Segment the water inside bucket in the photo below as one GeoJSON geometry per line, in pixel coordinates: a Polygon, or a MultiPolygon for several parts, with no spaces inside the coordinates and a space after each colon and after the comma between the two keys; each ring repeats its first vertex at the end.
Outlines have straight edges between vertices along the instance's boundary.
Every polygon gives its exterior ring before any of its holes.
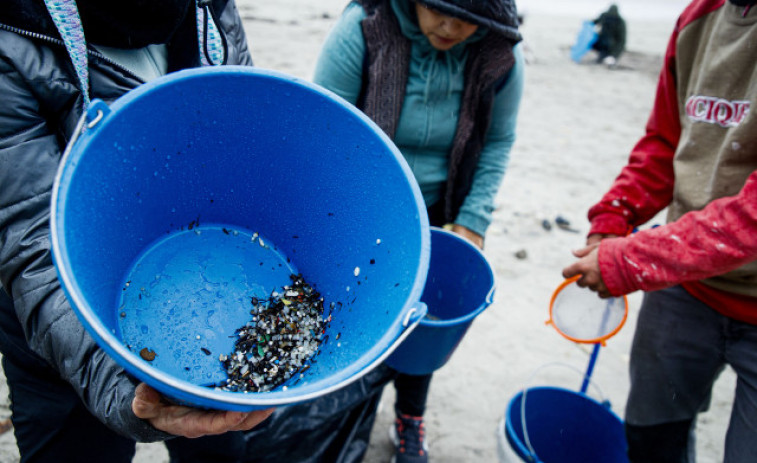
{"type": "Polygon", "coordinates": [[[263,300],[273,292],[290,283],[289,276],[298,272],[289,259],[268,239],[248,230],[218,225],[204,225],[172,233],[150,246],[138,259],[125,278],[118,306],[120,337],[129,349],[136,353],[146,349],[156,354],[150,365],[197,385],[219,384],[227,377],[218,355],[232,353],[236,330],[251,320],[252,298],[263,300]]]}

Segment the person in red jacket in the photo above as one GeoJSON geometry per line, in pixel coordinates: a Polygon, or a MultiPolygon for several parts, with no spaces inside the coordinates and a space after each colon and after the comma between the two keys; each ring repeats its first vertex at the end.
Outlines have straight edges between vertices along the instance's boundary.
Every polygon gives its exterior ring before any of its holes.
{"type": "Polygon", "coordinates": [[[757,462],[757,112],[750,111],[757,98],[757,8],[752,8],[756,0],[695,0],[681,13],[669,43],[653,109],[644,135],[631,152],[630,159],[602,200],[588,211],[591,226],[586,247],[573,252],[579,260],[563,269],[563,277],[581,275],[578,284],[598,292],[601,297],[618,296],[642,289],[645,293],[632,346],[630,370],[631,383],[625,420],[631,462],[693,462],[693,432],[697,413],[707,408],[714,381],[727,364],[739,375],[726,440],[724,462],[757,462]],[[628,234],[666,208],[667,225],[628,234]]]}

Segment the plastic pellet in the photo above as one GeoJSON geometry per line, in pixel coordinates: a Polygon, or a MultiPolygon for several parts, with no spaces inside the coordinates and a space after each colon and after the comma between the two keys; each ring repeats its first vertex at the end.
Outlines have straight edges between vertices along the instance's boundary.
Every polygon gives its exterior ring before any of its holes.
{"type": "Polygon", "coordinates": [[[283,287],[281,291],[272,291],[270,297],[264,300],[253,297],[249,298],[253,306],[252,320],[236,331],[237,338],[233,354],[219,357],[228,375],[228,380],[217,388],[235,392],[266,392],[280,386],[288,380],[310,368],[308,361],[319,351],[323,335],[331,320],[331,316],[324,317],[323,297],[303,280],[301,275],[290,275],[291,285],[283,287]]]}

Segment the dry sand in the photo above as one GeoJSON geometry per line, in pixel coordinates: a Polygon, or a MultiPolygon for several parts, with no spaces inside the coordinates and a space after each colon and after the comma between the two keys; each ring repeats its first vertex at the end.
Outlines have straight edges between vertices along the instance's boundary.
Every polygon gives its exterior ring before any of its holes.
{"type": "MultiPolygon", "coordinates": [[[[622,15],[628,5],[628,51],[615,71],[587,63],[578,65],[570,61],[568,51],[582,20],[595,16],[608,6],[602,1],[523,0],[520,4],[526,15],[523,31],[529,58],[516,142],[484,250],[496,271],[497,289],[494,304],[478,317],[448,364],[434,376],[427,413],[427,430],[432,462],[497,462],[496,430],[509,400],[526,385],[544,384],[578,390],[591,350],[560,337],[551,327],[545,325],[551,293],[561,281],[560,270],[573,259],[569,251],[580,246],[587,231],[586,210],[601,196],[626,160],[629,151],[642,131],[652,103],[659,64],[682,0],[639,0],[619,2],[622,15]],[[553,223],[558,215],[568,220],[578,233],[541,226],[544,219],[553,223]],[[515,257],[518,251],[525,251],[525,258],[515,257]]],[[[280,0],[276,2],[238,1],[256,65],[309,79],[323,38],[345,4],[344,0],[280,0]]],[[[621,417],[628,389],[628,353],[641,297],[640,293],[629,296],[630,312],[626,326],[601,349],[592,378],[621,417]]],[[[732,371],[727,369],[715,385],[711,409],[700,417],[697,444],[700,463],[720,462],[735,381],[732,371]]],[[[392,449],[386,432],[392,420],[393,388],[387,387],[365,462],[388,462],[392,449]]],[[[135,463],[163,463],[168,461],[163,444],[139,444],[135,463]]],[[[0,461],[12,463],[19,461],[12,432],[0,434],[0,461]]],[[[0,421],[8,416],[7,389],[0,387],[0,421]]]]}

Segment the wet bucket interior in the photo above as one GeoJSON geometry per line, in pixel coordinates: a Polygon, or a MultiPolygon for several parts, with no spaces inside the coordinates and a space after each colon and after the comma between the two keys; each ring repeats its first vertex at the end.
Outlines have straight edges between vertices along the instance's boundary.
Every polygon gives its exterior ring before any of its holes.
{"type": "Polygon", "coordinates": [[[84,132],[62,164],[53,198],[53,249],[56,266],[72,306],[96,341],[127,371],[176,400],[207,408],[247,410],[308,400],[344,386],[380,363],[426,309],[418,302],[425,282],[429,256],[429,229],[422,197],[399,151],[373,123],[347,103],[323,89],[283,74],[251,68],[225,67],[182,71],[146,84],[109,105],[97,100],[88,111],[92,127],[84,132]],[[331,314],[318,355],[307,370],[271,392],[242,394],[207,387],[224,381],[226,374],[218,356],[232,352],[236,330],[250,320],[253,298],[263,299],[291,283],[289,275],[298,273],[322,295],[327,316],[331,314]],[[156,354],[151,361],[139,354],[145,349],[156,354]]]}
{"type": "Polygon", "coordinates": [[[583,394],[565,389],[553,387],[536,387],[527,389],[525,396],[525,408],[522,408],[523,390],[510,400],[506,411],[504,432],[512,450],[523,462],[574,463],[599,462],[608,463],[628,463],[625,435],[622,420],[606,406],[583,394]],[[523,428],[523,410],[524,412],[527,433],[533,454],[527,444],[523,428]]]}
{"type": "Polygon", "coordinates": [[[427,279],[421,298],[428,308],[428,313],[418,326],[387,359],[386,364],[398,371],[413,375],[422,375],[429,374],[443,366],[449,360],[475,318],[480,314],[492,303],[495,290],[495,278],[493,270],[483,253],[473,244],[456,234],[441,228],[431,227],[431,256],[427,279]]]}

